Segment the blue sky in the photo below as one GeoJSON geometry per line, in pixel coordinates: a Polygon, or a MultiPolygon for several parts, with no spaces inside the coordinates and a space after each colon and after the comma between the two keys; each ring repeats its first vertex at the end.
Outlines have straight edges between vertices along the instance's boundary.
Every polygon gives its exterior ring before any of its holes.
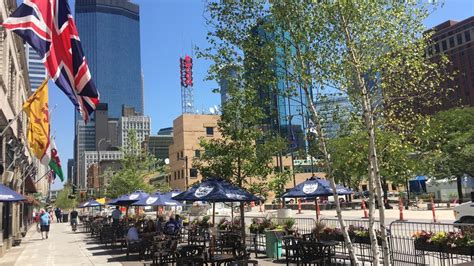
{"type": "MultiPolygon", "coordinates": [[[[156,134],[160,128],[172,126],[172,121],[181,114],[181,107],[179,77],[179,57],[185,54],[192,55],[192,46],[207,47],[206,36],[207,31],[204,18],[204,0],[133,0],[140,5],[141,56],[144,79],[145,114],[150,116],[152,121],[152,134],[156,134]]],[[[63,171],[67,171],[67,160],[73,157],[74,119],[74,113],[73,106],[65,96],[55,85],[50,83],[50,106],[58,105],[52,115],[52,132],[56,137],[56,142],[63,165],[63,171]]],[[[211,92],[217,86],[217,82],[204,81],[206,73],[210,63],[200,59],[194,59],[194,94],[195,108],[208,110],[211,106],[220,104],[220,96],[211,92]]],[[[432,27],[447,20],[462,20],[474,14],[474,0],[445,0],[442,8],[435,11],[425,22],[427,27],[432,27]]],[[[59,188],[63,186],[57,181],[52,188],[59,188]]],[[[70,6],[74,7],[74,1],[69,0],[70,6]]]]}

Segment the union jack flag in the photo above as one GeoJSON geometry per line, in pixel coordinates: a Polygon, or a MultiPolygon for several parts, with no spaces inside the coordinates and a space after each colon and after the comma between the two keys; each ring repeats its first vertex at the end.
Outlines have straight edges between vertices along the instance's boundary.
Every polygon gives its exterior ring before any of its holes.
{"type": "Polygon", "coordinates": [[[95,110],[99,100],[99,96],[94,83],[93,83],[86,59],[84,55],[79,37],[67,0],[25,0],[10,16],[3,24],[5,28],[14,32],[22,38],[38,53],[42,60],[50,77],[56,84],[67,96],[77,108],[85,121],[88,121],[90,114],[95,110]]]}

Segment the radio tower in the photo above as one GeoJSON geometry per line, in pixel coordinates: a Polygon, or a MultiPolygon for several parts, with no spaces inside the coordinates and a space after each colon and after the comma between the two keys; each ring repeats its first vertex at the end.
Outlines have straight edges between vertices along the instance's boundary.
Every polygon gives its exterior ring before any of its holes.
{"type": "Polygon", "coordinates": [[[192,58],[186,54],[185,57],[180,59],[180,76],[181,90],[182,112],[183,114],[188,113],[194,113],[193,83],[192,70],[193,65],[192,58]]]}

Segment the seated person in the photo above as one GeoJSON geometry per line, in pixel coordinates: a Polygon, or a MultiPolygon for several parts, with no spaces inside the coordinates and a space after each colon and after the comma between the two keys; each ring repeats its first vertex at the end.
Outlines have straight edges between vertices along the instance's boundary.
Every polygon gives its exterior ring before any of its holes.
{"type": "Polygon", "coordinates": [[[176,234],[178,230],[178,226],[177,226],[176,222],[173,217],[170,217],[169,221],[165,224],[164,229],[164,233],[168,235],[172,235],[176,234]]]}
{"type": "Polygon", "coordinates": [[[139,243],[140,241],[137,226],[138,228],[138,224],[133,224],[132,227],[130,227],[127,233],[126,240],[131,244],[135,243],[139,243]]]}
{"type": "Polygon", "coordinates": [[[175,215],[175,222],[179,230],[180,229],[183,227],[183,221],[179,215],[175,215]]]}
{"type": "Polygon", "coordinates": [[[156,232],[159,234],[163,234],[164,232],[164,219],[163,217],[159,217],[156,223],[156,232]]]}
{"type": "Polygon", "coordinates": [[[153,221],[154,220],[148,220],[144,229],[144,232],[148,233],[155,232],[156,230],[155,225],[153,221]]]}

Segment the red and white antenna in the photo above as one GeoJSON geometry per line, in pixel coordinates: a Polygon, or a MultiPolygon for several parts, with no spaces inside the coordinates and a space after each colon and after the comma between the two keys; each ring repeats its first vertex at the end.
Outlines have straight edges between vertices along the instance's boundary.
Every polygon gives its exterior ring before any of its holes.
{"type": "Polygon", "coordinates": [[[192,71],[193,65],[193,61],[191,57],[186,55],[180,58],[180,75],[181,93],[182,109],[182,113],[193,113],[194,111],[193,83],[193,75],[192,71]]]}

